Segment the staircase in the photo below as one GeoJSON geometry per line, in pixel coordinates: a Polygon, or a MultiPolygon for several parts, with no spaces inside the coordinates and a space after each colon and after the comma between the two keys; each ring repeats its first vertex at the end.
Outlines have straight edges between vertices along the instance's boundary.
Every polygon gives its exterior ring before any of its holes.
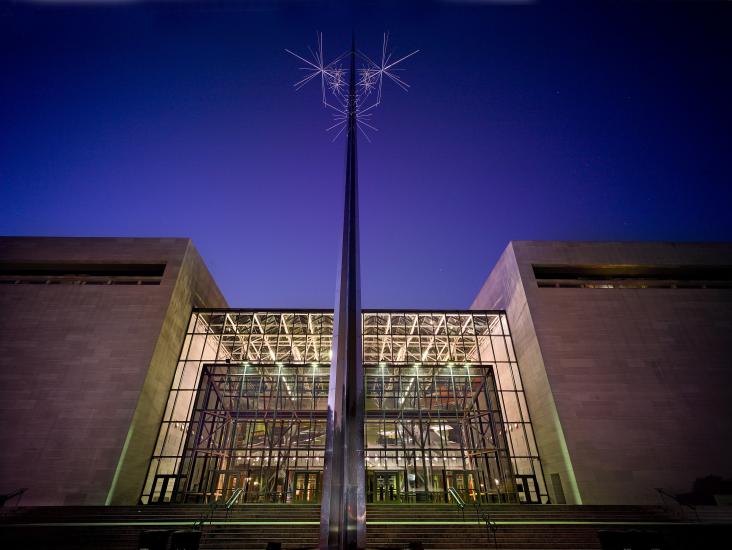
{"type": "Polygon", "coordinates": [[[245,506],[237,506],[228,511],[221,508],[213,510],[206,505],[178,505],[123,507],[118,506],[38,507],[0,509],[0,546],[4,549],[76,549],[137,550],[140,535],[143,531],[156,529],[183,530],[202,523],[203,535],[200,548],[262,549],[270,541],[281,541],[284,548],[317,547],[319,523],[319,505],[282,505],[252,504],[245,506]]]}
{"type": "MultiPolygon", "coordinates": [[[[404,549],[411,541],[421,541],[426,549],[580,550],[601,548],[598,530],[652,530],[670,541],[682,541],[697,532],[724,529],[725,536],[730,537],[730,519],[703,526],[679,522],[672,513],[659,506],[492,505],[476,509],[468,506],[463,513],[451,505],[416,504],[412,505],[368,505],[367,540],[369,548],[404,549]]],[[[315,548],[318,542],[319,505],[251,504],[232,508],[229,512],[222,508],[214,510],[202,505],[179,505],[124,507],[46,507],[0,508],[0,547],[8,550],[75,549],[137,550],[141,532],[153,529],[182,530],[202,522],[201,550],[245,550],[264,549],[269,541],[280,541],[285,549],[315,548]]],[[[690,542],[677,548],[716,548],[690,542]]]]}
{"type": "Polygon", "coordinates": [[[670,516],[661,507],[611,506],[492,505],[479,508],[467,506],[463,513],[450,505],[423,505],[408,507],[400,507],[385,505],[373,505],[368,507],[368,543],[375,548],[405,546],[411,541],[422,541],[426,548],[456,549],[590,549],[601,548],[597,533],[598,529],[629,525],[638,527],[642,522],[665,525],[671,522],[670,516]]]}

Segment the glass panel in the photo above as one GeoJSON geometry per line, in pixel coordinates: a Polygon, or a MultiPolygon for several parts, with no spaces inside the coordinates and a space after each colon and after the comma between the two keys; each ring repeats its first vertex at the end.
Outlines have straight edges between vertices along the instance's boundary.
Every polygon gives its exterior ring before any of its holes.
{"type": "MultiPolygon", "coordinates": [[[[241,489],[237,502],[317,502],[320,496],[333,325],[332,312],[283,312],[221,310],[193,313],[181,354],[141,501],[171,500],[175,502],[204,503],[226,498],[241,489]]],[[[517,502],[529,484],[545,495],[541,467],[515,362],[504,315],[498,312],[365,312],[363,318],[363,350],[366,396],[365,446],[368,500],[387,503],[410,502],[450,502],[449,489],[454,488],[466,501],[517,502]]]]}

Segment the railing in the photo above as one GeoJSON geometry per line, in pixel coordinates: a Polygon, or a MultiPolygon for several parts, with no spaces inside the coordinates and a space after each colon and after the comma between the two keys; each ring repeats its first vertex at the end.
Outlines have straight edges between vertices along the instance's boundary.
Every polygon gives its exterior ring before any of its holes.
{"type": "Polygon", "coordinates": [[[19,497],[15,505],[18,506],[21,498],[25,491],[27,491],[27,488],[20,488],[10,493],[2,495],[0,495],[0,507],[5,505],[8,501],[16,497],[19,497]]]}
{"type": "MultiPolygon", "coordinates": [[[[386,504],[391,503],[414,504],[453,504],[456,499],[455,495],[459,496],[466,505],[477,502],[488,505],[502,503],[519,503],[516,493],[509,493],[466,491],[459,491],[452,487],[447,490],[431,491],[400,491],[368,492],[367,497],[369,504],[386,504]]],[[[241,488],[237,488],[231,493],[195,493],[189,492],[173,501],[180,503],[188,503],[211,504],[215,502],[220,504],[225,495],[227,504],[231,501],[231,506],[238,504],[259,503],[318,504],[320,500],[320,492],[314,490],[309,501],[291,490],[267,492],[241,488]]]]}
{"type": "Polygon", "coordinates": [[[494,548],[497,548],[497,540],[496,533],[498,529],[496,522],[492,520],[488,511],[482,507],[480,499],[475,499],[473,503],[478,520],[484,522],[486,529],[486,534],[489,541],[493,538],[493,544],[494,548]]]}
{"type": "MultiPolygon", "coordinates": [[[[480,499],[472,499],[472,501],[478,520],[484,523],[486,528],[486,534],[489,541],[493,538],[493,544],[494,548],[497,548],[497,537],[496,539],[497,524],[492,520],[488,511],[484,509],[481,505],[480,499]]],[[[463,521],[465,521],[465,514],[466,502],[454,487],[449,487],[448,493],[456,507],[461,511],[463,517],[463,521]]]]}
{"type": "Polygon", "coordinates": [[[237,502],[244,491],[243,488],[238,488],[233,491],[231,495],[224,505],[226,509],[226,519],[228,519],[229,513],[231,509],[237,502]]]}
{"type": "MultiPolygon", "coordinates": [[[[411,503],[452,504],[454,499],[449,488],[447,491],[443,490],[435,491],[420,491],[398,492],[390,493],[384,490],[383,494],[378,492],[368,492],[369,503],[386,503],[390,502],[411,503]]],[[[471,502],[478,500],[486,504],[495,503],[519,503],[516,494],[504,493],[489,493],[485,492],[479,493],[475,491],[456,491],[464,501],[471,502]]]]}
{"type": "Polygon", "coordinates": [[[225,508],[229,509],[234,505],[244,491],[243,488],[238,488],[233,491],[231,495],[225,503],[225,508]]]}
{"type": "Polygon", "coordinates": [[[198,530],[202,530],[204,525],[208,522],[210,524],[212,523],[216,509],[219,505],[219,500],[215,500],[209,504],[205,512],[201,516],[197,522],[194,522],[193,528],[198,530]]]}
{"type": "MultiPolygon", "coordinates": [[[[236,491],[240,491],[235,500],[239,500],[243,503],[285,503],[291,500],[292,493],[283,491],[275,492],[253,491],[242,488],[238,488],[225,499],[227,503],[236,491]]],[[[171,502],[186,504],[207,504],[220,503],[224,496],[220,493],[195,493],[189,491],[171,500],[171,502]]],[[[232,505],[237,504],[235,501],[232,505]]]]}
{"type": "Polygon", "coordinates": [[[668,492],[662,488],[654,488],[659,494],[663,506],[669,510],[673,510],[667,503],[667,498],[671,500],[676,505],[675,509],[682,521],[687,521],[691,519],[697,522],[701,522],[698,513],[695,507],[689,504],[681,502],[677,496],[668,492]],[[689,517],[688,511],[693,512],[693,517],[689,517]]]}
{"type": "Polygon", "coordinates": [[[463,521],[465,521],[465,514],[464,512],[466,503],[453,486],[448,491],[453,500],[454,503],[458,508],[461,512],[463,517],[463,521]]]}

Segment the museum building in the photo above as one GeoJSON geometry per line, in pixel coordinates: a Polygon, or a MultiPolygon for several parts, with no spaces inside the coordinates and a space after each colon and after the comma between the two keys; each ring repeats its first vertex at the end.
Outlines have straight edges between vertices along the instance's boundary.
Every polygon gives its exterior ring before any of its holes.
{"type": "MultiPolygon", "coordinates": [[[[363,309],[360,340],[365,392],[364,448],[366,501],[370,503],[447,503],[455,497],[488,503],[656,504],[658,488],[681,493],[705,475],[732,476],[732,419],[728,398],[732,372],[732,244],[515,241],[508,245],[469,309],[459,311],[363,309]]],[[[230,308],[191,242],[184,239],[81,238],[6,238],[0,238],[0,494],[23,488],[22,505],[205,503],[233,499],[238,503],[317,503],[321,496],[334,311],[230,308]]]]}

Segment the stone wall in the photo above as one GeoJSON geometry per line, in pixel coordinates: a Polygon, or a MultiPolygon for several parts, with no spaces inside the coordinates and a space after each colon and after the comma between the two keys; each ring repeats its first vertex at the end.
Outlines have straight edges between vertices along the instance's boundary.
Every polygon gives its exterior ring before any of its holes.
{"type": "Polygon", "coordinates": [[[28,262],[136,264],[166,263],[160,285],[82,285],[0,284],[0,477],[0,494],[22,487],[28,488],[20,502],[25,505],[102,504],[109,501],[132,504],[138,499],[133,490],[143,483],[144,469],[141,464],[149,459],[191,307],[221,307],[227,304],[188,239],[58,238],[1,238],[0,243],[0,263],[28,262]]]}
{"type": "Polygon", "coordinates": [[[528,406],[551,502],[556,503],[582,504],[580,498],[561,426],[559,422],[554,398],[545,368],[531,314],[511,243],[503,253],[471,307],[473,309],[491,309],[506,310],[528,406]],[[555,490],[551,474],[558,475],[562,486],[560,491],[555,490]]]}
{"type": "Polygon", "coordinates": [[[732,408],[729,397],[732,378],[732,289],[635,288],[538,288],[531,264],[688,266],[693,265],[732,265],[732,246],[726,244],[546,242],[513,242],[475,300],[474,307],[506,307],[515,339],[520,367],[526,377],[527,397],[547,475],[563,470],[552,435],[552,399],[568,455],[569,469],[562,476],[565,493],[572,482],[566,474],[575,473],[579,501],[586,504],[659,503],[654,487],[678,493],[689,491],[695,479],[712,474],[732,477],[732,408]]]}

